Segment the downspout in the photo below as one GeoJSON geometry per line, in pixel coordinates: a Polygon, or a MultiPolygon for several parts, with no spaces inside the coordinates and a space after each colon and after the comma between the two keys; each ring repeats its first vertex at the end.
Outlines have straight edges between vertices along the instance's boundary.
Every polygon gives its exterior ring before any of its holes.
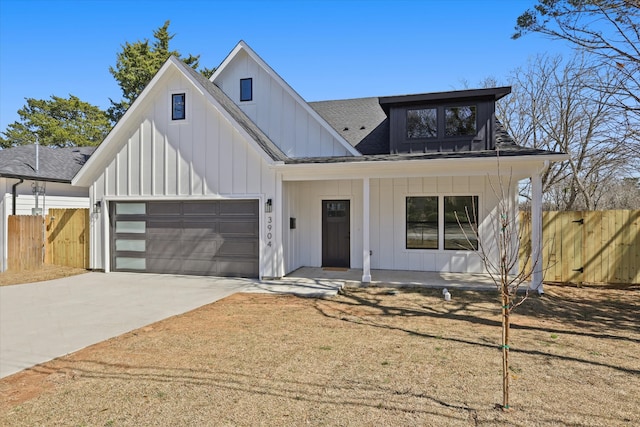
{"type": "Polygon", "coordinates": [[[12,215],[16,215],[16,206],[17,190],[17,186],[23,183],[25,181],[21,178],[20,177],[20,181],[13,184],[12,189],[12,215]]]}

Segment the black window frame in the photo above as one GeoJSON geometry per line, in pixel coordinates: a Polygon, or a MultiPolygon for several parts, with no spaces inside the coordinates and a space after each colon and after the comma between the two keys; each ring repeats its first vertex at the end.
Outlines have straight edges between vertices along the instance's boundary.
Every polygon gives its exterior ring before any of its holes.
{"type": "Polygon", "coordinates": [[[179,120],[186,120],[186,95],[185,91],[180,93],[172,93],[171,98],[172,102],[171,106],[171,110],[172,120],[176,121],[179,120]],[[182,116],[176,114],[177,110],[176,109],[176,102],[179,96],[182,98],[182,116]]]}
{"type": "Polygon", "coordinates": [[[449,250],[478,251],[477,229],[478,225],[478,210],[479,196],[475,195],[448,195],[442,196],[443,222],[443,250],[449,250]],[[464,205],[464,212],[459,212],[455,210],[448,211],[448,208],[456,205],[450,199],[460,199],[463,198],[471,198],[471,206],[464,205]],[[457,236],[451,236],[450,231],[453,227],[457,232],[457,236]],[[471,247],[467,246],[471,243],[471,247]]]}
{"type": "Polygon", "coordinates": [[[455,138],[468,137],[472,136],[477,135],[478,131],[478,106],[475,104],[466,103],[464,104],[460,104],[446,105],[442,106],[442,115],[443,119],[442,128],[442,133],[445,138],[455,138]],[[469,133],[461,133],[449,134],[448,131],[449,127],[447,110],[464,108],[469,106],[473,111],[473,131],[469,133]]]}
{"type": "Polygon", "coordinates": [[[405,137],[407,141],[420,140],[433,140],[438,138],[439,128],[439,114],[437,106],[425,106],[423,107],[414,107],[416,108],[409,107],[405,109],[405,137]],[[410,125],[410,112],[425,111],[428,110],[433,111],[435,119],[435,127],[433,135],[429,136],[412,136],[409,131],[410,125]]]}
{"type": "Polygon", "coordinates": [[[439,214],[440,196],[406,196],[405,201],[405,249],[418,250],[437,250],[439,247],[440,228],[439,223],[439,214]],[[426,217],[420,218],[410,219],[410,215],[414,214],[410,210],[410,206],[412,203],[412,199],[425,199],[422,204],[426,204],[430,203],[426,199],[431,199],[431,203],[435,202],[435,213],[436,217],[435,226],[436,230],[435,237],[435,247],[431,247],[434,245],[425,245],[425,242],[432,242],[433,239],[424,240],[424,230],[426,229],[433,228],[434,221],[429,221],[426,217]],[[417,240],[409,237],[410,230],[414,230],[417,228],[422,229],[421,244],[415,243],[409,243],[417,240]]]}
{"type": "Polygon", "coordinates": [[[472,251],[478,251],[477,233],[479,217],[479,195],[462,194],[464,195],[439,195],[405,196],[405,250],[472,251]],[[416,212],[410,212],[410,205],[411,199],[425,199],[422,206],[435,205],[435,211],[422,214],[423,219],[409,218],[415,216],[416,212]],[[430,230],[433,235],[433,219],[428,219],[432,214],[436,216],[435,247],[424,242],[433,242],[433,239],[421,239],[422,243],[416,243],[415,236],[409,234],[415,234],[416,228],[430,230]],[[457,211],[449,211],[448,206],[456,204],[451,202],[460,198],[470,198],[472,206],[466,206],[465,214],[458,214],[456,220],[455,215],[457,211]],[[461,224],[465,232],[461,230],[455,235],[451,234],[452,227],[459,229],[461,224]],[[466,213],[472,216],[470,224],[466,213]],[[442,246],[439,244],[442,236],[442,246]]]}
{"type": "Polygon", "coordinates": [[[253,87],[252,78],[244,78],[240,79],[240,93],[239,97],[241,102],[245,102],[252,101],[253,99],[253,87]],[[247,83],[248,81],[248,87],[245,87],[244,84],[247,83]],[[246,92],[248,89],[248,95],[246,92]]]}

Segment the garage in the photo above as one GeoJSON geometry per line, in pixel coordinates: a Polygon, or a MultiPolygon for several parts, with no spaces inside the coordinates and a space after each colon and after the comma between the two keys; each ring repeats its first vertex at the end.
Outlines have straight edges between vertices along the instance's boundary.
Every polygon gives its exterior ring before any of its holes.
{"type": "Polygon", "coordinates": [[[259,277],[259,225],[257,200],[195,200],[191,201],[145,201],[127,202],[115,201],[110,203],[111,249],[111,265],[113,271],[134,271],[139,272],[238,277],[259,277]]]}

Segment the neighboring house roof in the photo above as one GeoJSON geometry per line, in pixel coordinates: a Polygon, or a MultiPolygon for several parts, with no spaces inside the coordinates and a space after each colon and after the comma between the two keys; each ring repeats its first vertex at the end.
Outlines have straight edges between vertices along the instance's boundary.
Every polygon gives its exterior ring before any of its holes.
{"type": "Polygon", "coordinates": [[[37,146],[38,170],[36,172],[36,145],[24,145],[0,150],[0,177],[31,179],[44,181],[70,183],[72,179],[93,153],[97,147],[76,147],[62,148],[43,146],[37,146]]]}

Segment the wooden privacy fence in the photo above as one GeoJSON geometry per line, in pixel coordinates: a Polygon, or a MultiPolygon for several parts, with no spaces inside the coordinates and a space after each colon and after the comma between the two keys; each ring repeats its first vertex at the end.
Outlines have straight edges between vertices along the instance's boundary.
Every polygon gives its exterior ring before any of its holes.
{"type": "Polygon", "coordinates": [[[43,256],[44,243],[43,245],[44,219],[40,216],[15,216],[13,215],[8,217],[8,269],[14,271],[33,270],[41,267],[44,261],[43,256]]]}
{"type": "Polygon", "coordinates": [[[89,268],[89,209],[49,209],[48,216],[9,216],[8,253],[8,267],[12,270],[26,270],[40,268],[43,263],[64,266],[84,268],[89,268]]]}
{"type": "MultiPolygon", "coordinates": [[[[585,284],[640,284],[640,210],[610,210],[608,211],[573,211],[561,212],[553,211],[543,212],[542,224],[543,230],[543,260],[544,280],[550,282],[585,284]]],[[[520,212],[521,231],[520,262],[521,268],[526,261],[530,269],[530,212],[520,212]]]]}

